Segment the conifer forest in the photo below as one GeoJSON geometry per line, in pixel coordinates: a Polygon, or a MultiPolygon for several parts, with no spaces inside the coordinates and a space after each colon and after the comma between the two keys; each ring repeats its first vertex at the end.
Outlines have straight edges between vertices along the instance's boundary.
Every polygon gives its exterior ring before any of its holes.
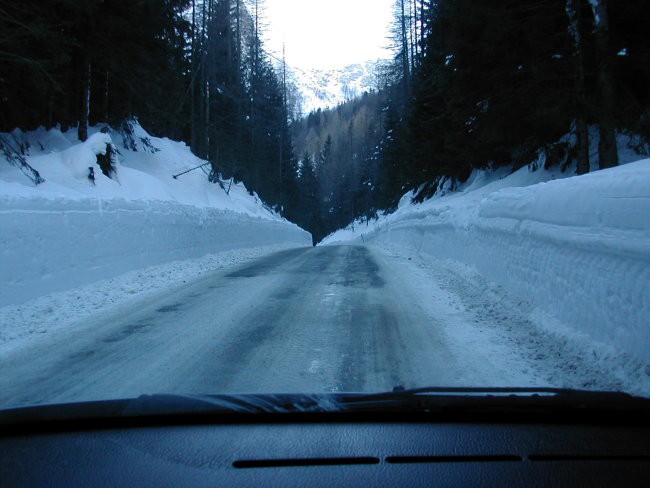
{"type": "Polygon", "coordinates": [[[46,127],[76,128],[81,142],[88,137],[88,127],[103,123],[126,131],[134,118],[155,136],[185,141],[195,155],[210,163],[209,178],[217,184],[226,180],[241,181],[273,209],[312,233],[315,242],[358,219],[369,219],[396,208],[399,199],[409,190],[418,201],[429,197],[444,183],[464,181],[474,168],[522,167],[544,154],[545,166],[576,164],[578,174],[590,171],[589,139],[597,134],[599,167],[617,166],[616,133],[629,132],[650,140],[650,9],[644,0],[395,0],[390,39],[393,57],[378,64],[374,88],[339,105],[304,114],[297,110],[295,85],[288,82],[284,60],[266,51],[263,0],[24,0],[0,1],[0,131],[46,127]]]}

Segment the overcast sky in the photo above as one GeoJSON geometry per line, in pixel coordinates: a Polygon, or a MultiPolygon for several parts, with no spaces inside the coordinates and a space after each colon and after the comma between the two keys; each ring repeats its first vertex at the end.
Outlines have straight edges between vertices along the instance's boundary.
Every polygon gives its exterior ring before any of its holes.
{"type": "Polygon", "coordinates": [[[277,55],[281,55],[283,41],[286,46],[287,63],[296,68],[338,68],[351,64],[391,56],[386,50],[389,24],[394,0],[264,0],[267,29],[266,49],[277,55]]]}

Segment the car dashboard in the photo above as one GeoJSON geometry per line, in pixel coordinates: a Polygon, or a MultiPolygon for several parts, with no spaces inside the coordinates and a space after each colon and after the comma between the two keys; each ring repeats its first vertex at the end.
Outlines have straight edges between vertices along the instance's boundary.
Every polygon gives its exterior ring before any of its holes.
{"type": "Polygon", "coordinates": [[[542,487],[553,486],[650,486],[650,427],[639,422],[639,416],[608,418],[597,424],[592,417],[578,418],[536,419],[536,415],[479,415],[455,417],[424,412],[339,413],[325,412],[270,414],[249,415],[157,415],[153,416],[72,418],[45,423],[34,420],[5,425],[0,436],[0,477],[3,486],[166,486],[203,487],[228,486],[430,486],[443,487],[476,486],[542,487]]]}

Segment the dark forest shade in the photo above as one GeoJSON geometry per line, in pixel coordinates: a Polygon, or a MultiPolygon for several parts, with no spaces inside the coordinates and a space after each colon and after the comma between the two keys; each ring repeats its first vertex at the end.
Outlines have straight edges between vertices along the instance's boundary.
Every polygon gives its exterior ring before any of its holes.
{"type": "MultiPolygon", "coordinates": [[[[616,165],[614,130],[628,129],[649,137],[650,56],[648,31],[645,27],[650,19],[650,11],[644,1],[600,0],[601,11],[610,13],[606,34],[599,26],[590,3],[585,0],[522,0],[514,2],[495,0],[442,0],[424,3],[427,35],[415,68],[407,101],[395,103],[398,114],[392,123],[396,134],[386,155],[391,161],[385,167],[400,166],[395,176],[411,189],[443,176],[463,178],[472,168],[505,165],[521,166],[535,159],[538,150],[552,146],[562,135],[576,129],[575,120],[600,126],[602,148],[600,156],[602,167],[616,165]]],[[[561,156],[561,151],[551,147],[549,153],[561,156]]],[[[568,158],[579,156],[571,146],[568,158]]],[[[549,163],[565,162],[561,157],[549,163]]],[[[584,152],[579,162],[584,163],[584,152]]]]}

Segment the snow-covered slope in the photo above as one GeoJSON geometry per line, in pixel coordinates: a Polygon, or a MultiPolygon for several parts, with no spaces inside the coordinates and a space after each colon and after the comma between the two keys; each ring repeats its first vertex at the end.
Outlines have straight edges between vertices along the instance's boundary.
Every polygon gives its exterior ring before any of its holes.
{"type": "Polygon", "coordinates": [[[46,181],[36,186],[23,174],[0,157],[0,269],[1,305],[21,302],[48,293],[69,289],[145,267],[174,260],[194,258],[216,252],[270,245],[302,246],[311,244],[309,234],[270,211],[256,196],[251,196],[242,184],[224,185],[229,192],[210,182],[200,168],[174,179],[173,175],[202,164],[183,143],[152,137],[136,124],[131,137],[115,130],[104,134],[94,127],[87,142],[79,143],[74,131],[63,133],[57,129],[3,134],[3,139],[16,148],[23,146],[27,155],[27,161],[46,181]],[[96,160],[96,155],[105,152],[107,143],[112,143],[119,151],[116,173],[112,179],[104,176],[96,160]],[[95,175],[94,183],[89,179],[90,167],[95,175]]]}
{"type": "Polygon", "coordinates": [[[341,103],[362,95],[365,91],[371,91],[375,84],[375,72],[379,61],[370,61],[360,64],[354,64],[338,70],[294,70],[289,67],[289,78],[295,85],[302,98],[302,108],[305,114],[314,110],[334,107],[341,103]]]}
{"type": "Polygon", "coordinates": [[[359,222],[328,237],[324,244],[349,241],[370,243],[383,246],[404,246],[435,258],[450,259],[472,266],[484,276],[503,287],[511,294],[532,303],[537,312],[549,318],[545,324],[569,335],[574,334],[613,349],[634,363],[643,381],[650,382],[650,158],[614,168],[568,178],[558,171],[521,169],[511,174],[503,169],[497,172],[476,171],[458,191],[435,197],[421,204],[411,204],[410,194],[404,197],[397,211],[368,224],[359,222]]]}

